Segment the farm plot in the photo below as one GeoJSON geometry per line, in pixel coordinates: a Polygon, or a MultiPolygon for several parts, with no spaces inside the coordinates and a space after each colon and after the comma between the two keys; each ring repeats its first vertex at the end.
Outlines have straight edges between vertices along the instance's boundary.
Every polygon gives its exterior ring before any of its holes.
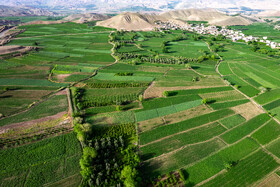
{"type": "Polygon", "coordinates": [[[223,125],[229,129],[234,127],[246,121],[247,120],[240,115],[238,114],[236,115],[234,115],[221,120],[219,122],[223,125]]]}
{"type": "Polygon", "coordinates": [[[262,104],[266,104],[270,102],[271,102],[280,98],[280,89],[274,89],[270,91],[268,91],[254,98],[254,100],[258,102],[258,103],[264,105],[262,104]]]}
{"type": "Polygon", "coordinates": [[[167,115],[175,113],[192,108],[200,105],[201,103],[201,99],[198,100],[190,101],[178,104],[165,107],[149,110],[148,110],[137,112],[135,114],[137,122],[144,121],[150,119],[167,115]]]}
{"type": "Polygon", "coordinates": [[[266,110],[271,110],[280,106],[280,99],[279,99],[277,100],[276,100],[263,106],[266,110]]]}
{"type": "Polygon", "coordinates": [[[1,150],[0,153],[2,162],[0,164],[2,169],[0,174],[1,180],[1,185],[5,186],[9,184],[13,184],[32,185],[43,185],[48,183],[50,184],[57,181],[75,174],[79,173],[79,159],[76,159],[81,157],[81,150],[79,142],[76,138],[74,133],[68,134],[47,139],[31,144],[20,147],[1,150]]]}
{"type": "Polygon", "coordinates": [[[142,159],[145,160],[162,155],[180,148],[189,144],[192,144],[205,141],[217,136],[225,131],[226,129],[219,124],[217,123],[213,123],[196,129],[185,132],[183,132],[183,131],[178,134],[173,135],[164,139],[155,141],[154,143],[152,142],[147,145],[145,145],[141,146],[140,150],[142,154],[142,159]]]}
{"type": "Polygon", "coordinates": [[[246,82],[239,78],[239,77],[235,75],[231,75],[229,76],[224,76],[224,79],[228,81],[233,85],[237,85],[239,87],[238,89],[250,97],[252,97],[256,95],[261,91],[259,90],[246,82]]]}
{"type": "Polygon", "coordinates": [[[229,67],[228,62],[222,62],[219,66],[219,72],[223,75],[229,75],[233,74],[230,68],[229,67]]]}
{"type": "MultiPolygon", "coordinates": [[[[80,24],[72,23],[68,22],[70,23],[55,24],[45,25],[27,25],[19,27],[21,29],[25,28],[26,30],[25,32],[17,36],[18,37],[27,37],[38,36],[64,34],[83,33],[93,32],[95,31],[94,29],[95,27],[89,27],[85,24],[80,24]]],[[[102,28],[103,31],[110,31],[115,29],[103,28],[105,29],[102,28]]],[[[99,29],[101,27],[96,27],[97,28],[99,29]]]]}
{"type": "Polygon", "coordinates": [[[242,160],[235,166],[226,172],[220,175],[219,175],[202,186],[248,186],[253,184],[259,180],[261,179],[272,171],[279,166],[279,163],[278,163],[269,155],[260,149],[259,151],[242,160]]]}
{"type": "Polygon", "coordinates": [[[229,91],[233,91],[233,88],[232,88],[228,86],[224,87],[220,87],[208,88],[197,89],[181,90],[173,91],[169,91],[169,95],[172,96],[180,96],[194,94],[200,94],[213,93],[229,91]]]}
{"type": "Polygon", "coordinates": [[[272,120],[253,134],[252,134],[251,138],[252,137],[257,140],[260,144],[264,145],[269,143],[280,136],[280,126],[276,121],[272,120]]]}
{"type": "Polygon", "coordinates": [[[178,170],[179,168],[183,168],[190,164],[195,162],[211,154],[212,153],[217,151],[224,147],[225,145],[222,141],[218,139],[215,139],[208,142],[193,145],[187,146],[184,148],[179,150],[172,153],[166,154],[156,158],[144,162],[143,171],[142,169],[143,174],[150,177],[150,178],[165,174],[172,171],[178,170]]]}
{"type": "Polygon", "coordinates": [[[233,110],[225,109],[223,110],[217,111],[207,114],[192,118],[178,123],[162,126],[149,131],[146,131],[140,134],[140,141],[142,145],[143,145],[161,138],[183,131],[209,123],[219,120],[230,115],[234,114],[233,110]]]}
{"type": "Polygon", "coordinates": [[[28,107],[32,102],[36,101],[49,94],[53,91],[49,90],[9,90],[2,93],[0,93],[0,104],[1,108],[0,109],[0,113],[1,113],[6,116],[9,115],[13,114],[13,113],[21,111],[23,109],[28,107]]]}
{"type": "Polygon", "coordinates": [[[204,99],[207,99],[213,102],[222,102],[227,101],[240,100],[245,98],[244,96],[236,91],[224,91],[226,92],[211,93],[199,94],[200,97],[204,99]]]}
{"type": "Polygon", "coordinates": [[[198,116],[208,113],[213,112],[205,105],[199,105],[199,106],[186,110],[176,113],[168,115],[162,117],[154,118],[149,120],[141,121],[143,122],[138,122],[138,127],[140,132],[143,132],[149,130],[165,125],[175,123],[189,119],[198,116]]]}
{"type": "Polygon", "coordinates": [[[137,76],[117,76],[113,73],[98,73],[94,78],[93,76],[93,80],[104,80],[109,81],[107,80],[118,81],[134,81],[138,82],[137,81],[147,82],[151,82],[155,79],[153,77],[137,76]]]}
{"type": "Polygon", "coordinates": [[[247,138],[229,147],[227,147],[214,154],[199,162],[198,162],[191,166],[186,168],[185,170],[188,174],[189,178],[187,180],[188,182],[193,184],[197,184],[209,178],[218,173],[224,169],[225,169],[225,163],[229,163],[233,161],[235,162],[245,157],[251,153],[259,148],[258,144],[252,140],[248,138],[247,138]]]}
{"type": "Polygon", "coordinates": [[[67,84],[61,83],[54,83],[47,80],[29,79],[10,79],[0,78],[0,85],[5,86],[36,86],[53,87],[58,87],[56,88],[67,86],[67,84]]]}
{"type": "Polygon", "coordinates": [[[267,150],[275,155],[279,158],[280,158],[280,148],[279,150],[280,143],[280,139],[276,139],[278,140],[274,141],[266,146],[267,150]]]}
{"type": "Polygon", "coordinates": [[[206,51],[209,53],[211,53],[208,48],[207,44],[205,42],[201,41],[196,41],[188,39],[189,40],[184,40],[176,42],[169,42],[167,46],[170,52],[173,56],[180,56],[189,57],[193,58],[201,56],[203,53],[199,52],[202,51],[206,51]]]}
{"type": "Polygon", "coordinates": [[[268,121],[270,120],[270,117],[266,114],[261,114],[247,122],[238,126],[235,128],[234,128],[222,135],[221,136],[222,139],[228,143],[231,144],[237,141],[246,136],[255,130],[260,127],[268,121]]]}
{"type": "Polygon", "coordinates": [[[182,103],[201,99],[198,95],[194,94],[192,95],[184,96],[172,97],[162,98],[158,98],[146,100],[143,101],[142,104],[144,108],[144,109],[139,110],[136,112],[141,111],[149,110],[153,109],[165,107],[173,105],[181,104],[182,103]]]}
{"type": "Polygon", "coordinates": [[[54,115],[60,112],[66,112],[68,108],[68,104],[67,100],[66,95],[56,95],[58,96],[53,96],[52,98],[45,101],[39,104],[27,111],[10,117],[5,118],[0,120],[0,126],[9,125],[7,124],[16,123],[27,121],[28,121],[45,117],[52,115],[54,115]]]}
{"type": "Polygon", "coordinates": [[[241,99],[243,100],[230,101],[218,103],[209,104],[213,109],[217,110],[221,109],[234,107],[240,105],[245,104],[243,103],[247,103],[250,101],[247,99],[241,99]]]}

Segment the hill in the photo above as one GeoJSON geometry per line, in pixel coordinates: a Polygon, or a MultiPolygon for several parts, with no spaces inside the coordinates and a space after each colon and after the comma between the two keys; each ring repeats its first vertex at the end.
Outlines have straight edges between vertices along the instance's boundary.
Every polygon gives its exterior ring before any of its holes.
{"type": "Polygon", "coordinates": [[[216,10],[212,9],[186,9],[184,10],[179,10],[166,12],[159,15],[153,14],[129,13],[127,12],[113,17],[107,20],[102,21],[97,23],[97,25],[106,27],[115,28],[119,30],[123,29],[126,30],[152,30],[155,26],[155,21],[171,21],[179,25],[186,24],[186,21],[208,21],[209,24],[214,25],[222,26],[239,25],[248,25],[254,22],[246,17],[236,16],[230,16],[216,10]]]}
{"type": "Polygon", "coordinates": [[[248,25],[252,23],[252,21],[246,18],[238,16],[230,16],[218,11],[214,9],[185,9],[183,10],[179,10],[171,11],[161,14],[161,16],[169,20],[171,19],[187,21],[208,21],[209,24],[214,25],[222,26],[235,25],[248,25]]]}
{"type": "Polygon", "coordinates": [[[7,16],[55,16],[56,14],[56,13],[43,9],[38,8],[26,7],[22,7],[6,6],[0,5],[0,16],[6,17],[7,16]]]}
{"type": "Polygon", "coordinates": [[[64,20],[69,21],[73,21],[79,23],[83,23],[85,22],[105,20],[111,18],[111,16],[103,14],[91,13],[88,13],[84,14],[77,14],[71,15],[65,18],[64,19],[64,20]]]}
{"type": "Polygon", "coordinates": [[[98,26],[101,26],[113,28],[120,30],[122,29],[127,30],[151,30],[153,29],[155,25],[155,21],[161,20],[162,21],[167,20],[161,16],[149,14],[131,13],[126,12],[113,17],[107,20],[102,21],[97,23],[98,26]]]}
{"type": "Polygon", "coordinates": [[[267,11],[261,12],[255,16],[259,17],[279,17],[280,15],[280,11],[278,10],[267,10],[269,11],[267,11]]]}

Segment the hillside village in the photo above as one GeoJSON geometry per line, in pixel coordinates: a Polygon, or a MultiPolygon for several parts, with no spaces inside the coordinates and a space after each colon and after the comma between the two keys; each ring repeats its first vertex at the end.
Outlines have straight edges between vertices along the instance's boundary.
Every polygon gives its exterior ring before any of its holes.
{"type": "Polygon", "coordinates": [[[275,42],[268,40],[268,37],[264,36],[263,38],[251,36],[247,36],[241,31],[236,31],[229,29],[228,29],[224,26],[220,28],[216,26],[205,26],[203,23],[198,25],[194,24],[190,24],[180,25],[175,23],[171,21],[172,22],[158,22],[156,23],[157,27],[157,29],[162,30],[179,30],[177,29],[185,30],[201,34],[208,34],[218,36],[216,35],[221,35],[225,36],[235,42],[242,40],[246,42],[253,41],[264,43],[268,46],[269,46],[273,49],[280,48],[280,43],[275,42]]]}

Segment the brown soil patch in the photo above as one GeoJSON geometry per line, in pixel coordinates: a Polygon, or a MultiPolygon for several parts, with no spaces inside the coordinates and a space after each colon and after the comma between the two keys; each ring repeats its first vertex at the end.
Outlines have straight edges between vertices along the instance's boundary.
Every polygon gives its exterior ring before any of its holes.
{"type": "Polygon", "coordinates": [[[13,46],[0,46],[0,55],[8,54],[16,52],[20,52],[22,53],[27,51],[31,49],[31,47],[26,47],[15,45],[11,45],[13,46]]]}
{"type": "Polygon", "coordinates": [[[170,124],[175,123],[192,118],[203,114],[210,113],[211,111],[209,108],[204,105],[200,105],[200,106],[190,109],[173,114],[167,115],[166,116],[152,119],[137,123],[139,124],[139,129],[141,132],[153,129],[162,125],[170,124]]]}
{"type": "Polygon", "coordinates": [[[58,92],[54,95],[67,95],[67,90],[65,88],[64,90],[58,92]]]}
{"type": "Polygon", "coordinates": [[[262,182],[255,187],[280,187],[280,177],[276,174],[274,173],[268,177],[262,182]]]}
{"type": "Polygon", "coordinates": [[[247,120],[249,120],[254,117],[262,113],[263,113],[265,112],[252,103],[250,102],[248,103],[244,103],[246,104],[239,105],[230,109],[234,110],[237,113],[241,115],[247,120]]]}
{"type": "Polygon", "coordinates": [[[64,82],[66,80],[64,79],[68,77],[72,74],[59,74],[57,75],[56,76],[58,81],[60,82],[64,82]]]}
{"type": "Polygon", "coordinates": [[[61,112],[55,115],[42,118],[34,120],[24,122],[16,123],[8,125],[7,125],[0,127],[0,134],[2,134],[8,131],[13,129],[28,128],[32,127],[35,124],[40,123],[51,120],[57,119],[62,117],[66,114],[68,113],[66,112],[61,112]]]}

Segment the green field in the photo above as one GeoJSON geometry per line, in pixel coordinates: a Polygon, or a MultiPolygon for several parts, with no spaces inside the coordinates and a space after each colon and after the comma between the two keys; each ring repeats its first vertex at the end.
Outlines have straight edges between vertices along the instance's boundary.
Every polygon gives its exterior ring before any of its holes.
{"type": "Polygon", "coordinates": [[[80,169],[78,163],[81,156],[81,148],[79,143],[75,137],[74,133],[68,134],[47,139],[31,144],[20,147],[3,150],[0,151],[1,159],[1,186],[28,185],[28,186],[50,184],[64,179],[65,178],[75,175],[77,179],[81,178],[79,174],[80,169]]]}

